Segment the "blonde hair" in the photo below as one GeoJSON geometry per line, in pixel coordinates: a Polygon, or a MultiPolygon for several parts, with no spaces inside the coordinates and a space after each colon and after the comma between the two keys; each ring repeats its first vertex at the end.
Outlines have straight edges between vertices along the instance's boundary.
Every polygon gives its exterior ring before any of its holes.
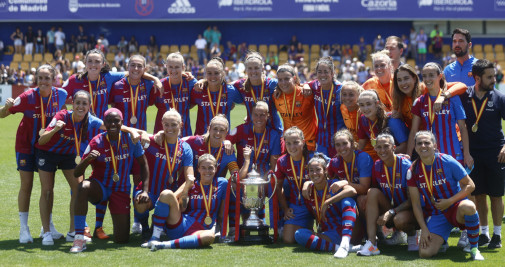
{"type": "Polygon", "coordinates": [[[198,158],[198,162],[197,167],[199,167],[201,163],[202,162],[207,160],[213,162],[213,165],[216,166],[217,166],[217,161],[213,155],[207,153],[202,155],[198,158]]]}
{"type": "Polygon", "coordinates": [[[214,123],[220,120],[226,123],[226,131],[230,130],[229,129],[229,123],[225,115],[222,114],[218,114],[212,118],[207,128],[207,132],[201,136],[204,138],[204,142],[207,143],[209,140],[210,135],[209,131],[210,129],[213,124],[214,123]]]}
{"type": "Polygon", "coordinates": [[[176,118],[179,123],[182,123],[182,118],[180,114],[176,109],[172,108],[171,108],[165,112],[162,117],[162,121],[166,119],[171,116],[177,117],[176,118]]]}
{"type": "MultiPolygon", "coordinates": [[[[244,61],[244,65],[246,66],[253,60],[259,60],[263,71],[264,67],[264,60],[261,54],[255,51],[249,51],[246,56],[244,61]]],[[[246,92],[250,92],[252,89],[252,85],[249,79],[249,77],[247,77],[245,81],[244,86],[246,92]]],[[[262,78],[264,75],[262,71],[262,73],[262,78]]]]}
{"type": "Polygon", "coordinates": [[[351,89],[356,92],[358,93],[358,97],[364,90],[364,88],[356,82],[354,81],[346,81],[342,84],[340,92],[340,96],[342,99],[342,90],[345,88],[351,89]]]}

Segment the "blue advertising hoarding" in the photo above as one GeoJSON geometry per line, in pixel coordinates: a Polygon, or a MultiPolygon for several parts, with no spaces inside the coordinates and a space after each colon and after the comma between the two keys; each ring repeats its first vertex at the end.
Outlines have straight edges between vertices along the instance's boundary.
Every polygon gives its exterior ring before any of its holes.
{"type": "Polygon", "coordinates": [[[505,20],[505,0],[0,0],[0,21],[87,21],[154,20],[179,21],[212,20],[291,20],[295,19],[318,20],[424,20],[442,19],[481,20],[505,20]]]}

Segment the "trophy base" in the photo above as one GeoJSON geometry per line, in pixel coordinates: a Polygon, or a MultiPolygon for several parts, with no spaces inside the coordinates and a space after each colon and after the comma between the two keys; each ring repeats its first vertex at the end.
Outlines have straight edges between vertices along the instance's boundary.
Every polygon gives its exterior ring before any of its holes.
{"type": "Polygon", "coordinates": [[[273,243],[273,239],[269,234],[269,227],[264,225],[258,226],[247,226],[242,224],[241,226],[240,224],[240,232],[239,241],[237,242],[246,243],[262,243],[269,244],[273,243]]]}

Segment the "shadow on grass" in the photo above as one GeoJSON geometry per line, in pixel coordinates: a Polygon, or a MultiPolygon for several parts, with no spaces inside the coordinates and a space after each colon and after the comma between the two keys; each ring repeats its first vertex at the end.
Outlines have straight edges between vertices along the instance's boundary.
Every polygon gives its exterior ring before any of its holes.
{"type": "MultiPolygon", "coordinates": [[[[448,250],[443,253],[439,253],[433,257],[425,260],[434,264],[436,264],[436,261],[444,260],[448,260],[455,263],[465,263],[474,261],[471,258],[470,253],[465,253],[462,249],[455,246],[450,246],[448,250]]],[[[413,251],[409,252],[406,245],[402,245],[392,246],[380,245],[381,255],[392,256],[398,261],[410,261],[420,259],[417,251],[413,251]]],[[[497,253],[500,251],[489,249],[486,247],[479,248],[485,258],[487,254],[492,254],[497,253]]]]}

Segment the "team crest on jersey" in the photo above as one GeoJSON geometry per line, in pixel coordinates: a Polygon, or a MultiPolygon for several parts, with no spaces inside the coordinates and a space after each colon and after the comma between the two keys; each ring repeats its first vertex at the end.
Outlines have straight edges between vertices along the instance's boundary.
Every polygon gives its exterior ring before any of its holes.
{"type": "Polygon", "coordinates": [[[437,171],[437,175],[439,175],[443,174],[443,170],[441,169],[437,169],[436,173],[437,171]]]}
{"type": "Polygon", "coordinates": [[[492,101],[488,101],[488,105],[487,103],[488,107],[492,108],[494,104],[493,103],[492,101]]]}
{"type": "Polygon", "coordinates": [[[188,88],[183,88],[182,91],[183,93],[187,93],[188,92],[188,88]]]}
{"type": "Polygon", "coordinates": [[[21,161],[20,159],[20,166],[24,167],[25,165],[26,167],[26,160],[22,159],[21,161]]]}
{"type": "Polygon", "coordinates": [[[144,85],[145,84],[141,84],[140,89],[141,91],[145,91],[146,89],[144,85]]]}
{"type": "Polygon", "coordinates": [[[54,107],[58,107],[58,103],[57,102],[53,102],[52,105],[54,107]]]}
{"type": "Polygon", "coordinates": [[[43,166],[45,163],[45,159],[41,159],[43,158],[39,159],[39,166],[43,166]]]}
{"type": "Polygon", "coordinates": [[[468,72],[467,76],[468,74],[468,77],[472,77],[472,72],[468,72]]]}
{"type": "Polygon", "coordinates": [[[302,105],[300,101],[296,101],[295,104],[296,107],[301,107],[302,105]]]}
{"type": "Polygon", "coordinates": [[[396,173],[396,178],[401,178],[401,173],[396,173]]]}
{"type": "Polygon", "coordinates": [[[123,144],[122,147],[122,149],[128,149],[128,144],[123,144]]]}
{"type": "Polygon", "coordinates": [[[146,16],[152,13],[154,6],[153,0],[136,0],[135,3],[135,10],[137,13],[138,14],[142,16],[146,16]]]}

